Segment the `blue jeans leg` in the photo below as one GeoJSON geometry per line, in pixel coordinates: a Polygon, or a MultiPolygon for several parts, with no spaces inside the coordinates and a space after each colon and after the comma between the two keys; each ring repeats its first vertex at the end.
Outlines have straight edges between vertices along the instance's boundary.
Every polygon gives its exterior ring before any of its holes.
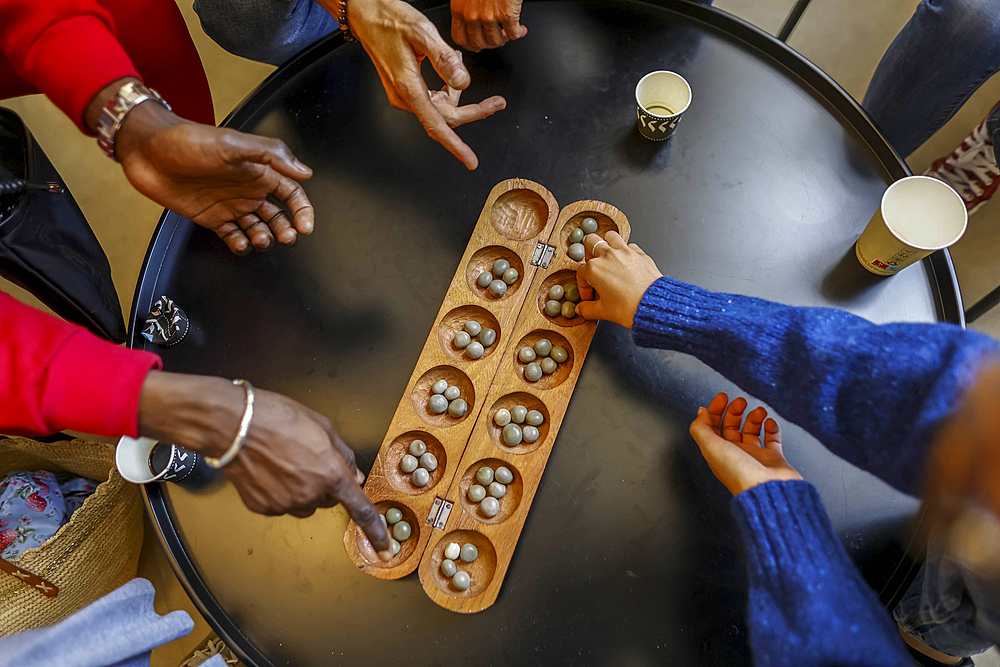
{"type": "Polygon", "coordinates": [[[907,156],[941,128],[983,83],[1000,69],[1000,4],[995,0],[922,0],[910,20],[889,47],[878,66],[864,98],[862,105],[900,155],[907,156]]]}
{"type": "Polygon", "coordinates": [[[206,33],[223,48],[231,53],[252,60],[279,65],[315,41],[338,29],[339,25],[334,18],[313,0],[195,0],[193,6],[206,33]]]}
{"type": "Polygon", "coordinates": [[[894,610],[893,615],[901,629],[939,651],[952,656],[968,656],[987,650],[1000,638],[1000,600],[994,584],[983,581],[960,561],[950,556],[944,535],[939,531],[932,531],[928,544],[926,559],[914,580],[894,610]]]}

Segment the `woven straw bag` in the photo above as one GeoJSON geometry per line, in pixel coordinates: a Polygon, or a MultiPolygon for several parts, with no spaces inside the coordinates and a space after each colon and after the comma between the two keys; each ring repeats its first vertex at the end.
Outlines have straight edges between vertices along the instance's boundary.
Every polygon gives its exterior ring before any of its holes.
{"type": "Polygon", "coordinates": [[[77,440],[43,443],[24,438],[0,439],[0,478],[13,470],[48,470],[55,473],[68,472],[94,479],[101,482],[95,491],[56,534],[39,547],[25,551],[13,564],[59,588],[54,597],[45,595],[15,573],[0,571],[0,636],[53,624],[117,588],[136,576],[143,531],[143,507],[139,488],[123,480],[114,466],[114,444],[77,440]]]}

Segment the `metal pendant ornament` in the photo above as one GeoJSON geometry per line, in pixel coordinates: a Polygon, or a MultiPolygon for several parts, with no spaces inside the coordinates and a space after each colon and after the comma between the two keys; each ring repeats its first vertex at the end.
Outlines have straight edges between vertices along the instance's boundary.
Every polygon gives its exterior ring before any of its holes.
{"type": "Polygon", "coordinates": [[[185,338],[190,328],[189,319],[181,308],[174,302],[166,296],[161,296],[154,304],[141,331],[141,335],[152,343],[168,347],[175,345],[185,338]]]}

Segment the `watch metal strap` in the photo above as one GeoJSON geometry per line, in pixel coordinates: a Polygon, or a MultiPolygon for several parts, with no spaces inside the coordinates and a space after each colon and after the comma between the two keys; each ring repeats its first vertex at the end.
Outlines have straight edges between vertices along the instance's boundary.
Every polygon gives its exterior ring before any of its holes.
{"type": "Polygon", "coordinates": [[[104,106],[98,119],[97,134],[97,143],[107,156],[118,162],[115,148],[117,136],[128,113],[134,108],[143,102],[150,100],[160,104],[170,111],[171,107],[157,92],[137,82],[127,82],[121,86],[115,95],[104,106]]]}

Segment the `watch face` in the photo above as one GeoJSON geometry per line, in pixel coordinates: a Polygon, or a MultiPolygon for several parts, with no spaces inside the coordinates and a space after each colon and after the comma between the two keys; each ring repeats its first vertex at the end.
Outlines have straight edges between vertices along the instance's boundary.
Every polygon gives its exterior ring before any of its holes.
{"type": "Polygon", "coordinates": [[[135,82],[128,82],[120,87],[116,94],[103,108],[98,121],[97,134],[97,140],[100,147],[109,157],[117,160],[114,149],[117,132],[126,116],[132,108],[145,101],[150,100],[163,105],[168,111],[172,110],[169,104],[160,97],[155,91],[135,82]]]}

